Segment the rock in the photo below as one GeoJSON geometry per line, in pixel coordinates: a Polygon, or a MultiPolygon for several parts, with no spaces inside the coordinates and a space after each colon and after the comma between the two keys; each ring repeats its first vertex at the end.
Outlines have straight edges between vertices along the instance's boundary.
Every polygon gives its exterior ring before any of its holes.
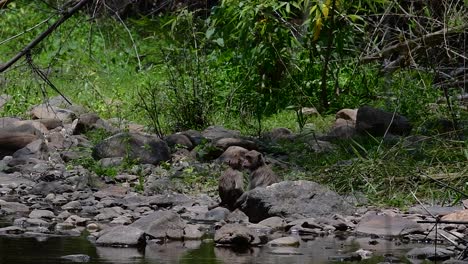
{"type": "Polygon", "coordinates": [[[52,119],[57,119],[63,122],[64,123],[70,123],[76,118],[76,114],[72,111],[67,109],[63,109],[55,106],[44,104],[42,104],[35,107],[31,110],[31,114],[33,118],[40,119],[45,119],[43,118],[52,119]]]}
{"type": "Polygon", "coordinates": [[[76,215],[71,215],[63,222],[68,223],[69,223],[75,226],[86,226],[87,222],[88,222],[92,219],[88,218],[84,218],[76,215]]]}
{"type": "Polygon", "coordinates": [[[428,205],[423,205],[425,206],[420,205],[416,205],[414,206],[409,208],[408,211],[409,214],[415,214],[428,215],[433,216],[431,215],[438,216],[443,216],[447,215],[451,213],[454,213],[458,211],[463,210],[463,206],[448,206],[428,205]]]}
{"type": "Polygon", "coordinates": [[[388,128],[388,133],[395,135],[399,135],[406,136],[411,132],[412,126],[406,117],[379,109],[374,108],[365,106],[358,109],[356,120],[356,128],[358,132],[364,135],[368,133],[373,136],[383,136],[388,128]]]}
{"type": "Polygon", "coordinates": [[[230,130],[220,126],[211,126],[202,131],[201,133],[203,137],[212,140],[223,138],[236,138],[240,136],[240,132],[236,130],[230,130]]]}
{"type": "Polygon", "coordinates": [[[324,138],[324,139],[328,140],[345,139],[349,139],[354,137],[357,133],[355,126],[348,123],[350,122],[343,119],[339,119],[337,120],[336,120],[331,130],[327,134],[324,138]]]}
{"type": "Polygon", "coordinates": [[[7,202],[3,200],[0,200],[0,215],[7,214],[5,215],[21,213],[25,213],[29,212],[29,207],[20,203],[14,202],[7,202]]]}
{"type": "Polygon", "coordinates": [[[45,140],[41,139],[38,139],[34,141],[25,146],[25,147],[18,150],[13,153],[13,158],[20,159],[31,158],[35,158],[43,160],[47,159],[48,155],[48,149],[45,140]]]}
{"type": "Polygon", "coordinates": [[[121,165],[124,161],[124,158],[122,157],[114,157],[112,158],[104,158],[99,160],[98,163],[101,166],[105,168],[117,167],[121,165]]]}
{"type": "Polygon", "coordinates": [[[0,235],[12,235],[23,234],[25,231],[25,229],[17,226],[7,226],[9,227],[0,228],[0,235]]]}
{"type": "Polygon", "coordinates": [[[314,116],[319,114],[319,113],[316,108],[312,107],[303,107],[299,110],[301,111],[302,115],[307,116],[314,116]]]}
{"type": "Polygon", "coordinates": [[[359,223],[356,227],[355,231],[359,233],[382,236],[401,236],[412,233],[424,231],[420,225],[414,221],[404,218],[399,215],[391,215],[386,213],[380,214],[375,213],[377,212],[369,212],[365,215],[364,215],[359,223]]]}
{"type": "Polygon", "coordinates": [[[188,136],[180,133],[175,133],[177,134],[173,134],[166,137],[164,139],[170,148],[173,149],[178,146],[181,147],[191,150],[194,148],[194,145],[188,136]]]}
{"type": "Polygon", "coordinates": [[[85,263],[90,261],[90,256],[82,254],[77,254],[75,255],[70,255],[62,256],[61,259],[64,259],[72,262],[81,263],[85,263]]]}
{"type": "Polygon", "coordinates": [[[217,161],[228,165],[231,164],[242,164],[242,160],[244,159],[245,155],[248,151],[248,150],[242,147],[236,146],[230,146],[225,150],[217,160],[217,161]]]}
{"type": "Polygon", "coordinates": [[[280,231],[284,230],[286,225],[286,221],[282,218],[280,217],[274,216],[261,221],[258,224],[269,227],[274,231],[280,231]]]}
{"type": "Polygon", "coordinates": [[[141,229],[130,226],[117,226],[106,231],[96,240],[96,244],[102,246],[136,246],[144,244],[144,233],[141,229]]]}
{"type": "Polygon", "coordinates": [[[61,120],[54,118],[43,118],[39,119],[33,120],[33,122],[38,122],[43,125],[49,130],[55,129],[55,128],[63,126],[63,122],[61,120]]]}
{"type": "Polygon", "coordinates": [[[249,218],[245,213],[238,209],[236,209],[227,216],[226,221],[229,223],[247,223],[249,222],[249,218]]]}
{"type": "MultiPolygon", "coordinates": [[[[34,186],[31,190],[30,192],[33,194],[41,195],[45,196],[49,194],[50,193],[61,194],[59,193],[69,192],[73,191],[73,187],[69,185],[58,183],[60,182],[40,182],[34,186]]],[[[65,199],[65,203],[67,202],[65,199]]]]}
{"type": "Polygon", "coordinates": [[[66,204],[61,207],[64,210],[77,211],[81,210],[81,203],[78,201],[72,201],[66,204]]]}
{"type": "Polygon", "coordinates": [[[166,161],[170,159],[170,153],[168,145],[156,136],[139,134],[140,133],[120,133],[104,140],[94,147],[93,152],[93,156],[97,159],[116,157],[127,157],[131,160],[140,163],[157,164],[162,161],[166,161]]]}
{"type": "Polygon", "coordinates": [[[230,210],[226,208],[222,207],[217,207],[207,212],[205,217],[207,221],[208,220],[215,221],[219,221],[226,220],[228,215],[230,214],[230,210]]]}
{"type": "Polygon", "coordinates": [[[227,224],[219,228],[221,229],[216,230],[214,240],[217,245],[227,245],[244,247],[262,244],[263,242],[256,233],[245,226],[240,224],[227,224]]]}
{"type": "Polygon", "coordinates": [[[109,221],[122,215],[123,213],[123,209],[119,207],[115,206],[116,207],[108,208],[103,208],[99,210],[100,213],[95,216],[94,219],[97,221],[109,221]]]}
{"type": "Polygon", "coordinates": [[[74,132],[79,134],[85,132],[89,130],[94,129],[97,127],[96,124],[100,118],[97,114],[93,113],[84,113],[79,116],[77,125],[75,130],[76,131],[74,132]]]}
{"type": "Polygon", "coordinates": [[[427,259],[433,261],[439,261],[448,260],[450,257],[455,255],[456,254],[452,251],[447,249],[439,246],[436,249],[433,245],[428,247],[418,248],[414,248],[407,253],[406,257],[410,259],[427,259]]]}
{"type": "Polygon", "coordinates": [[[29,215],[30,218],[41,219],[39,218],[51,219],[55,218],[55,216],[53,212],[48,210],[42,210],[34,209],[29,215]]]}
{"type": "Polygon", "coordinates": [[[249,218],[250,222],[255,223],[270,217],[275,216],[287,217],[300,214],[304,217],[310,217],[329,216],[335,213],[344,215],[351,214],[354,210],[353,206],[348,204],[337,194],[326,187],[310,181],[286,181],[274,184],[265,188],[257,188],[250,191],[246,192],[239,198],[238,203],[241,209],[249,218]]]}
{"type": "MultiPolygon", "coordinates": [[[[1,94],[0,97],[0,111],[7,102],[8,104],[8,100],[9,101],[13,98],[9,95],[5,94],[1,94]]],[[[0,83],[1,85],[1,81],[0,83]]]]}
{"type": "Polygon", "coordinates": [[[276,247],[298,247],[300,243],[299,239],[297,237],[293,237],[289,236],[290,237],[284,237],[275,239],[269,242],[268,243],[269,246],[276,247]]]}
{"type": "Polygon", "coordinates": [[[294,138],[294,136],[293,132],[289,129],[280,127],[281,128],[274,128],[269,132],[264,135],[264,137],[272,141],[285,140],[290,140],[294,138]]]}
{"type": "Polygon", "coordinates": [[[7,155],[12,155],[16,151],[25,147],[29,144],[39,139],[43,138],[42,133],[31,125],[25,124],[25,125],[5,127],[0,129],[0,159],[7,155]]]}
{"type": "Polygon", "coordinates": [[[459,211],[447,214],[441,218],[442,220],[447,221],[468,221],[468,209],[463,209],[465,210],[459,210],[459,211]]]}
{"type": "Polygon", "coordinates": [[[179,240],[183,238],[184,233],[184,229],[186,225],[182,220],[178,214],[171,211],[157,211],[139,219],[129,226],[137,228],[144,231],[148,235],[154,238],[166,238],[175,239],[179,240]]]}
{"type": "Polygon", "coordinates": [[[132,223],[132,220],[129,218],[125,216],[119,216],[117,217],[110,222],[110,224],[124,225],[128,225],[132,223]]]}
{"type": "Polygon", "coordinates": [[[202,238],[204,234],[204,233],[200,231],[200,226],[198,225],[187,224],[184,229],[184,234],[183,236],[184,240],[198,240],[202,238]]]}
{"type": "Polygon", "coordinates": [[[236,146],[244,148],[248,150],[256,150],[259,148],[258,147],[255,142],[254,142],[250,140],[238,138],[221,138],[213,142],[215,147],[225,150],[232,146],[236,146]]]}
{"type": "Polygon", "coordinates": [[[353,122],[351,123],[354,124],[355,124],[357,117],[357,115],[358,109],[341,109],[335,114],[336,119],[342,119],[353,122]]]}
{"type": "Polygon", "coordinates": [[[94,193],[94,197],[100,199],[112,197],[117,198],[123,198],[129,192],[129,188],[115,185],[111,185],[98,191],[99,192],[94,193]]]}

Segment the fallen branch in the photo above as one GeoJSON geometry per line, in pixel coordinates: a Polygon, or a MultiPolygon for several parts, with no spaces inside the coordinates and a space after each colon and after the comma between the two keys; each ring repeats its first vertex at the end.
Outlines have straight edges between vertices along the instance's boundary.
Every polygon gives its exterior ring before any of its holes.
{"type": "Polygon", "coordinates": [[[11,59],[7,62],[3,64],[0,64],[0,73],[4,72],[4,71],[10,67],[21,58],[31,51],[33,48],[49,35],[56,29],[64,22],[85,5],[92,0],[79,0],[74,6],[67,10],[62,13],[62,17],[58,20],[32,41],[16,55],[11,59]]]}

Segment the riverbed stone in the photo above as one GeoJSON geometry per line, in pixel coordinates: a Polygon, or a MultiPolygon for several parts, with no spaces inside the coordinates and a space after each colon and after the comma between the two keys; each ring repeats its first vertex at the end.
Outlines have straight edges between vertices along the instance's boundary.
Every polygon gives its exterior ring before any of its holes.
{"type": "Polygon", "coordinates": [[[82,210],[81,209],[81,203],[78,201],[72,201],[66,204],[61,207],[63,210],[76,211],[82,210]]]}
{"type": "Polygon", "coordinates": [[[268,243],[269,246],[276,247],[298,247],[300,243],[299,239],[297,237],[287,236],[289,237],[284,237],[275,239],[269,242],[268,243]]]}
{"type": "Polygon", "coordinates": [[[29,218],[44,219],[51,219],[55,218],[55,214],[51,211],[47,210],[43,210],[35,209],[29,214],[29,218]]]}
{"type": "Polygon", "coordinates": [[[148,235],[154,238],[169,238],[178,240],[183,238],[184,229],[186,225],[184,221],[180,217],[178,214],[172,211],[157,211],[150,214],[139,219],[130,225],[132,227],[138,228],[144,231],[148,235]]]}
{"type": "Polygon", "coordinates": [[[102,235],[96,240],[96,244],[102,246],[136,246],[140,245],[144,243],[144,231],[138,228],[130,226],[117,226],[105,231],[104,231],[102,235]]]}
{"type": "Polygon", "coordinates": [[[379,213],[371,211],[364,215],[362,219],[356,227],[355,231],[359,233],[371,235],[386,236],[401,236],[413,233],[421,233],[424,231],[420,224],[412,220],[406,219],[399,215],[394,215],[386,213],[379,213]]]}
{"type": "Polygon", "coordinates": [[[429,247],[415,248],[414,248],[407,253],[406,256],[410,259],[427,259],[433,261],[439,261],[448,260],[450,257],[455,255],[455,253],[454,252],[443,247],[439,247],[435,248],[434,246],[427,246],[429,247]]]}
{"type": "Polygon", "coordinates": [[[29,207],[26,205],[16,202],[9,202],[2,200],[0,200],[0,215],[4,214],[6,215],[20,213],[25,213],[29,212],[29,207]]]}
{"type": "Polygon", "coordinates": [[[96,159],[115,157],[126,157],[133,161],[144,164],[147,163],[156,165],[163,161],[166,161],[170,159],[170,151],[166,142],[153,135],[148,135],[137,133],[119,133],[100,142],[93,149],[93,157],[96,159]]]}
{"type": "Polygon", "coordinates": [[[240,138],[234,138],[228,137],[230,138],[221,138],[217,140],[214,142],[214,146],[219,148],[225,150],[232,146],[238,146],[244,148],[248,150],[255,150],[259,149],[255,142],[246,139],[240,138]]]}
{"type": "Polygon", "coordinates": [[[284,230],[286,225],[286,222],[283,218],[275,216],[263,220],[258,223],[258,224],[269,227],[274,231],[280,231],[284,230]]]}
{"type": "Polygon", "coordinates": [[[257,233],[252,230],[241,224],[227,224],[219,228],[221,229],[216,230],[214,240],[217,245],[223,245],[240,246],[242,247],[258,245],[264,242],[260,238],[257,233]]]}
{"type": "Polygon", "coordinates": [[[187,224],[184,229],[184,234],[183,236],[184,240],[198,240],[202,238],[204,234],[201,230],[200,232],[200,225],[187,224]]]}
{"type": "Polygon", "coordinates": [[[285,181],[271,185],[265,188],[256,188],[243,194],[238,201],[240,208],[249,218],[250,222],[256,223],[267,218],[274,216],[279,216],[287,218],[293,216],[299,218],[296,216],[310,217],[329,216],[336,213],[345,215],[354,213],[354,207],[344,201],[344,199],[337,194],[326,187],[314,182],[313,181],[285,181]]]}
{"type": "Polygon", "coordinates": [[[273,248],[269,253],[275,255],[286,255],[284,256],[291,255],[303,255],[303,253],[299,252],[297,249],[289,247],[275,247],[277,248],[273,248]]]}
{"type": "Polygon", "coordinates": [[[34,117],[32,118],[41,119],[45,118],[50,119],[57,119],[63,122],[64,123],[70,123],[76,118],[76,114],[72,111],[67,109],[60,108],[55,106],[44,104],[43,104],[35,106],[31,111],[31,115],[34,117]]]}

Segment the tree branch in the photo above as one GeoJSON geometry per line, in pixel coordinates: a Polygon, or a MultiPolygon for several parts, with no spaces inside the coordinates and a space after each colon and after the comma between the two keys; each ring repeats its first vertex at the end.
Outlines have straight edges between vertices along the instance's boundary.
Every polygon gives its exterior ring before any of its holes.
{"type": "Polygon", "coordinates": [[[21,58],[29,52],[38,44],[48,36],[64,22],[85,5],[92,0],[77,0],[75,5],[62,13],[62,17],[53,24],[45,31],[32,41],[16,55],[11,59],[7,62],[3,64],[0,64],[0,73],[4,72],[4,71],[10,67],[15,63],[21,58]]]}

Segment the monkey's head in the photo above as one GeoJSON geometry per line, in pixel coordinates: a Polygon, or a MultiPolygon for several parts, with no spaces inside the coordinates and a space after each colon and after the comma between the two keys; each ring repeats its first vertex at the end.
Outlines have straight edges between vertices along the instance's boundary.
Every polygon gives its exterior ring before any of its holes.
{"type": "Polygon", "coordinates": [[[242,167],[243,167],[252,171],[266,164],[262,154],[260,152],[253,150],[250,151],[245,154],[244,162],[243,160],[242,167]]]}

